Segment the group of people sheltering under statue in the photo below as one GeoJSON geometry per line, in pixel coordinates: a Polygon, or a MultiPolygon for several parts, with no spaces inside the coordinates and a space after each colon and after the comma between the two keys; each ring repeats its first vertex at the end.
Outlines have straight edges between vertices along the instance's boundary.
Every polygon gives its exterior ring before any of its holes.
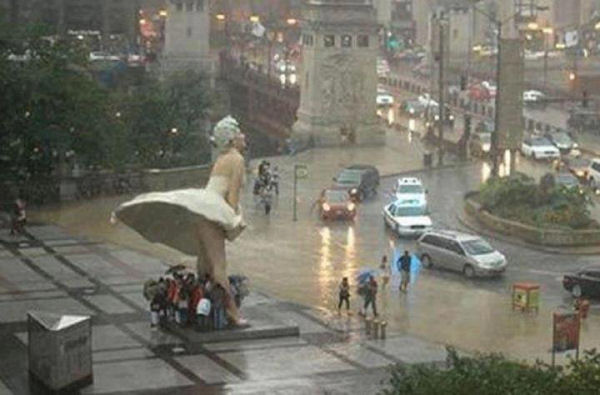
{"type": "Polygon", "coordinates": [[[197,256],[197,268],[199,279],[208,274],[214,283],[220,285],[227,293],[225,308],[229,326],[238,327],[245,327],[249,325],[246,319],[242,318],[235,303],[227,273],[227,263],[225,251],[225,240],[233,241],[245,228],[240,206],[240,193],[245,177],[245,166],[243,154],[246,147],[245,135],[241,132],[238,122],[228,115],[216,124],[211,140],[214,148],[218,150],[219,154],[211,170],[208,183],[204,189],[193,188],[162,192],[146,193],[120,205],[114,212],[115,217],[151,242],[161,243],[189,255],[197,256]]]}

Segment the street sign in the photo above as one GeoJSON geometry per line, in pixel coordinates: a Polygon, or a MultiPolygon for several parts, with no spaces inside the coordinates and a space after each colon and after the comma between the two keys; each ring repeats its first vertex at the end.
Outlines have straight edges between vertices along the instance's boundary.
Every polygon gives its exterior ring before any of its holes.
{"type": "Polygon", "coordinates": [[[304,179],[308,177],[308,170],[306,165],[296,165],[295,168],[295,175],[297,179],[304,179]]]}

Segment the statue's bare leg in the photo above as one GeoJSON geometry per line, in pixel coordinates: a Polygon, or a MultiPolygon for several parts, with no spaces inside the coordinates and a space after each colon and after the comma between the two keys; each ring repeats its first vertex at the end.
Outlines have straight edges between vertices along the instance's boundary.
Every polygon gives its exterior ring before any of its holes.
{"type": "Polygon", "coordinates": [[[198,239],[200,246],[198,251],[203,251],[205,266],[214,281],[222,286],[226,291],[228,295],[226,309],[228,317],[236,324],[239,320],[239,312],[235,304],[227,274],[227,265],[225,251],[225,233],[223,229],[215,223],[205,220],[201,220],[198,224],[198,239]]]}

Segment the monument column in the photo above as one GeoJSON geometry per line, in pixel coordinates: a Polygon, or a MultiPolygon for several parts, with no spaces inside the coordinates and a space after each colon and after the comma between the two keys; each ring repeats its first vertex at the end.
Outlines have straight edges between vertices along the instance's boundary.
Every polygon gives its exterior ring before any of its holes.
{"type": "Polygon", "coordinates": [[[370,0],[308,0],[305,4],[301,20],[303,48],[300,104],[297,114],[298,119],[292,129],[292,139],[297,145],[331,146],[348,144],[372,145],[385,143],[385,133],[376,116],[376,102],[377,82],[376,63],[378,48],[376,13],[370,0]]]}

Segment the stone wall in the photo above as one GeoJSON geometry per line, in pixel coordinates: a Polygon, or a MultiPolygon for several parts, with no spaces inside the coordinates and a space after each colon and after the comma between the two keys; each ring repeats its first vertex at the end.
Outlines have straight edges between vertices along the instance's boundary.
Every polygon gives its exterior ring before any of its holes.
{"type": "Polygon", "coordinates": [[[557,246],[572,247],[581,246],[600,245],[600,230],[543,229],[498,217],[482,209],[480,204],[473,199],[479,192],[470,192],[465,195],[464,204],[464,209],[466,214],[477,220],[480,224],[493,231],[517,238],[530,243],[546,246],[557,246]]]}
{"type": "Polygon", "coordinates": [[[145,189],[149,191],[163,191],[181,188],[204,187],[210,174],[211,165],[202,165],[200,166],[193,166],[170,169],[152,169],[144,171],[142,178],[145,189]]]}

